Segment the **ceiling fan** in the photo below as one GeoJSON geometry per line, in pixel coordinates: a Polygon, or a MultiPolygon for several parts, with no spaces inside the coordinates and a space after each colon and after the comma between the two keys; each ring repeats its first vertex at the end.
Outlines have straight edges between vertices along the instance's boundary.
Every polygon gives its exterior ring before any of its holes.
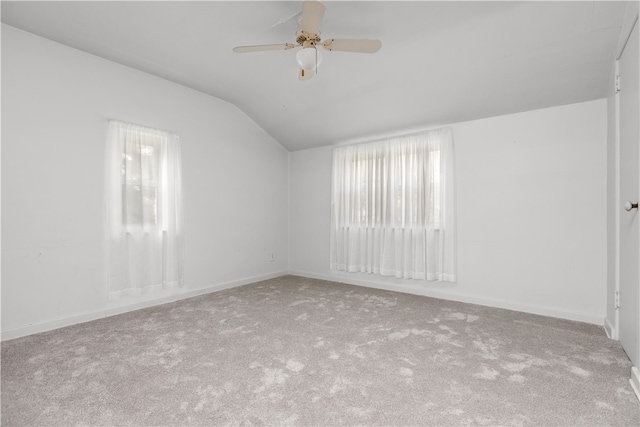
{"type": "Polygon", "coordinates": [[[328,51],[337,51],[361,53],[376,53],[381,47],[381,41],[373,39],[327,39],[321,42],[320,33],[320,26],[326,7],[319,1],[304,1],[300,28],[296,33],[296,43],[240,46],[234,48],[233,52],[242,53],[275,50],[285,50],[302,47],[296,56],[297,61],[300,66],[299,80],[307,80],[313,77],[316,73],[322,57],[317,48],[318,44],[328,51]]]}

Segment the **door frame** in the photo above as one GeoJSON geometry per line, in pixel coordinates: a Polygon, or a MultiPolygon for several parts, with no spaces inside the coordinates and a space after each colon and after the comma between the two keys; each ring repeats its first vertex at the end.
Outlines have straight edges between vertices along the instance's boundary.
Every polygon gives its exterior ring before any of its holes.
{"type": "MultiPolygon", "coordinates": [[[[620,217],[622,206],[620,187],[620,105],[619,94],[616,90],[614,97],[614,116],[615,136],[614,140],[615,170],[615,206],[614,210],[615,220],[614,256],[615,262],[614,281],[615,294],[607,297],[615,299],[620,290],[620,217]]],[[[619,61],[623,54],[626,45],[635,26],[640,24],[638,21],[639,17],[639,7],[638,2],[629,2],[626,11],[622,27],[616,55],[614,76],[619,76],[619,61]]],[[[629,382],[640,401],[640,362],[637,366],[632,366],[629,382]]],[[[610,335],[610,339],[619,340],[620,322],[619,311],[616,307],[614,311],[614,324],[611,331],[608,330],[608,321],[605,319],[605,327],[610,335]]],[[[640,337],[638,337],[637,344],[638,345],[637,354],[640,354],[640,337]]],[[[638,264],[638,277],[640,277],[640,261],[638,264]]],[[[639,149],[638,163],[640,166],[640,151],[639,149]]],[[[640,291],[639,296],[638,306],[640,306],[640,291]]],[[[640,240],[640,231],[638,239],[640,240]]],[[[640,48],[638,54],[640,56],[640,48]]],[[[638,142],[640,146],[640,139],[638,142]]]]}

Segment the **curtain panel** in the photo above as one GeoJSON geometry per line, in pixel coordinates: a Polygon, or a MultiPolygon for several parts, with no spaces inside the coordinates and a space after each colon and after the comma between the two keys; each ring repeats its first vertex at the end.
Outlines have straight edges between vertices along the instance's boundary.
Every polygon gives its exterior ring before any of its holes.
{"type": "Polygon", "coordinates": [[[451,129],[446,128],[415,134],[396,137],[369,143],[335,148],[333,154],[330,253],[330,269],[340,271],[369,273],[400,278],[446,281],[456,281],[456,246],[453,144],[451,129]]]}
{"type": "Polygon", "coordinates": [[[179,136],[171,133],[112,120],[109,124],[107,140],[106,193],[106,221],[109,297],[112,301],[128,294],[135,296],[151,291],[181,286],[183,281],[183,246],[181,157],[179,136]]]}

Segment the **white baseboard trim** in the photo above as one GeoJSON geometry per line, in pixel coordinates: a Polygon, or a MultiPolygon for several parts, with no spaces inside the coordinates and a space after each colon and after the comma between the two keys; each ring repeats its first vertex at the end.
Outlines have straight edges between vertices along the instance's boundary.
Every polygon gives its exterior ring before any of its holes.
{"type": "Polygon", "coordinates": [[[182,288],[163,292],[161,296],[155,298],[156,294],[135,298],[123,298],[122,300],[109,302],[106,308],[93,312],[26,325],[1,331],[0,341],[4,341],[98,319],[197,296],[287,275],[291,275],[338,282],[360,286],[406,293],[493,307],[584,322],[604,326],[605,331],[610,338],[614,339],[616,331],[609,323],[607,319],[601,317],[578,313],[560,311],[538,306],[517,304],[506,301],[447,293],[445,288],[423,288],[395,283],[387,283],[365,280],[361,278],[351,278],[340,275],[320,274],[291,270],[250,277],[238,280],[221,283],[202,288],[191,290],[186,290],[182,288]]]}
{"type": "Polygon", "coordinates": [[[632,370],[631,377],[629,381],[639,401],[640,399],[640,371],[638,367],[632,367],[632,370]]]}
{"type": "Polygon", "coordinates": [[[519,304],[508,301],[464,295],[452,294],[446,291],[446,285],[440,288],[422,288],[408,284],[390,283],[384,283],[373,280],[368,280],[360,278],[351,278],[339,273],[334,275],[330,274],[320,274],[301,271],[290,270],[288,274],[304,277],[338,282],[360,286],[412,294],[479,305],[516,311],[588,323],[600,326],[603,326],[603,317],[582,313],[563,311],[542,306],[519,304]]]}
{"type": "Polygon", "coordinates": [[[148,296],[126,298],[116,301],[109,302],[107,308],[92,312],[18,327],[1,331],[1,341],[4,341],[64,327],[87,322],[115,315],[185,299],[245,285],[260,281],[288,275],[287,270],[263,275],[255,276],[233,281],[221,283],[202,288],[190,290],[179,288],[160,293],[155,293],[148,296]]]}
{"type": "Polygon", "coordinates": [[[609,319],[605,317],[604,322],[604,327],[606,334],[609,339],[616,340],[618,339],[617,332],[617,330],[613,327],[609,321],[609,319]]]}

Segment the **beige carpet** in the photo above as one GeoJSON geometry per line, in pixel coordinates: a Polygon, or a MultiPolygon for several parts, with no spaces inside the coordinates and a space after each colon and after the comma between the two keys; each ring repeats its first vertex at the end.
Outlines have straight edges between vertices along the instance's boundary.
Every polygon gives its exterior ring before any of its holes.
{"type": "Polygon", "coordinates": [[[607,339],[600,327],[509,311],[289,276],[14,340],[2,343],[1,425],[439,425],[640,425],[640,406],[628,382],[631,364],[618,343],[607,339]]]}

